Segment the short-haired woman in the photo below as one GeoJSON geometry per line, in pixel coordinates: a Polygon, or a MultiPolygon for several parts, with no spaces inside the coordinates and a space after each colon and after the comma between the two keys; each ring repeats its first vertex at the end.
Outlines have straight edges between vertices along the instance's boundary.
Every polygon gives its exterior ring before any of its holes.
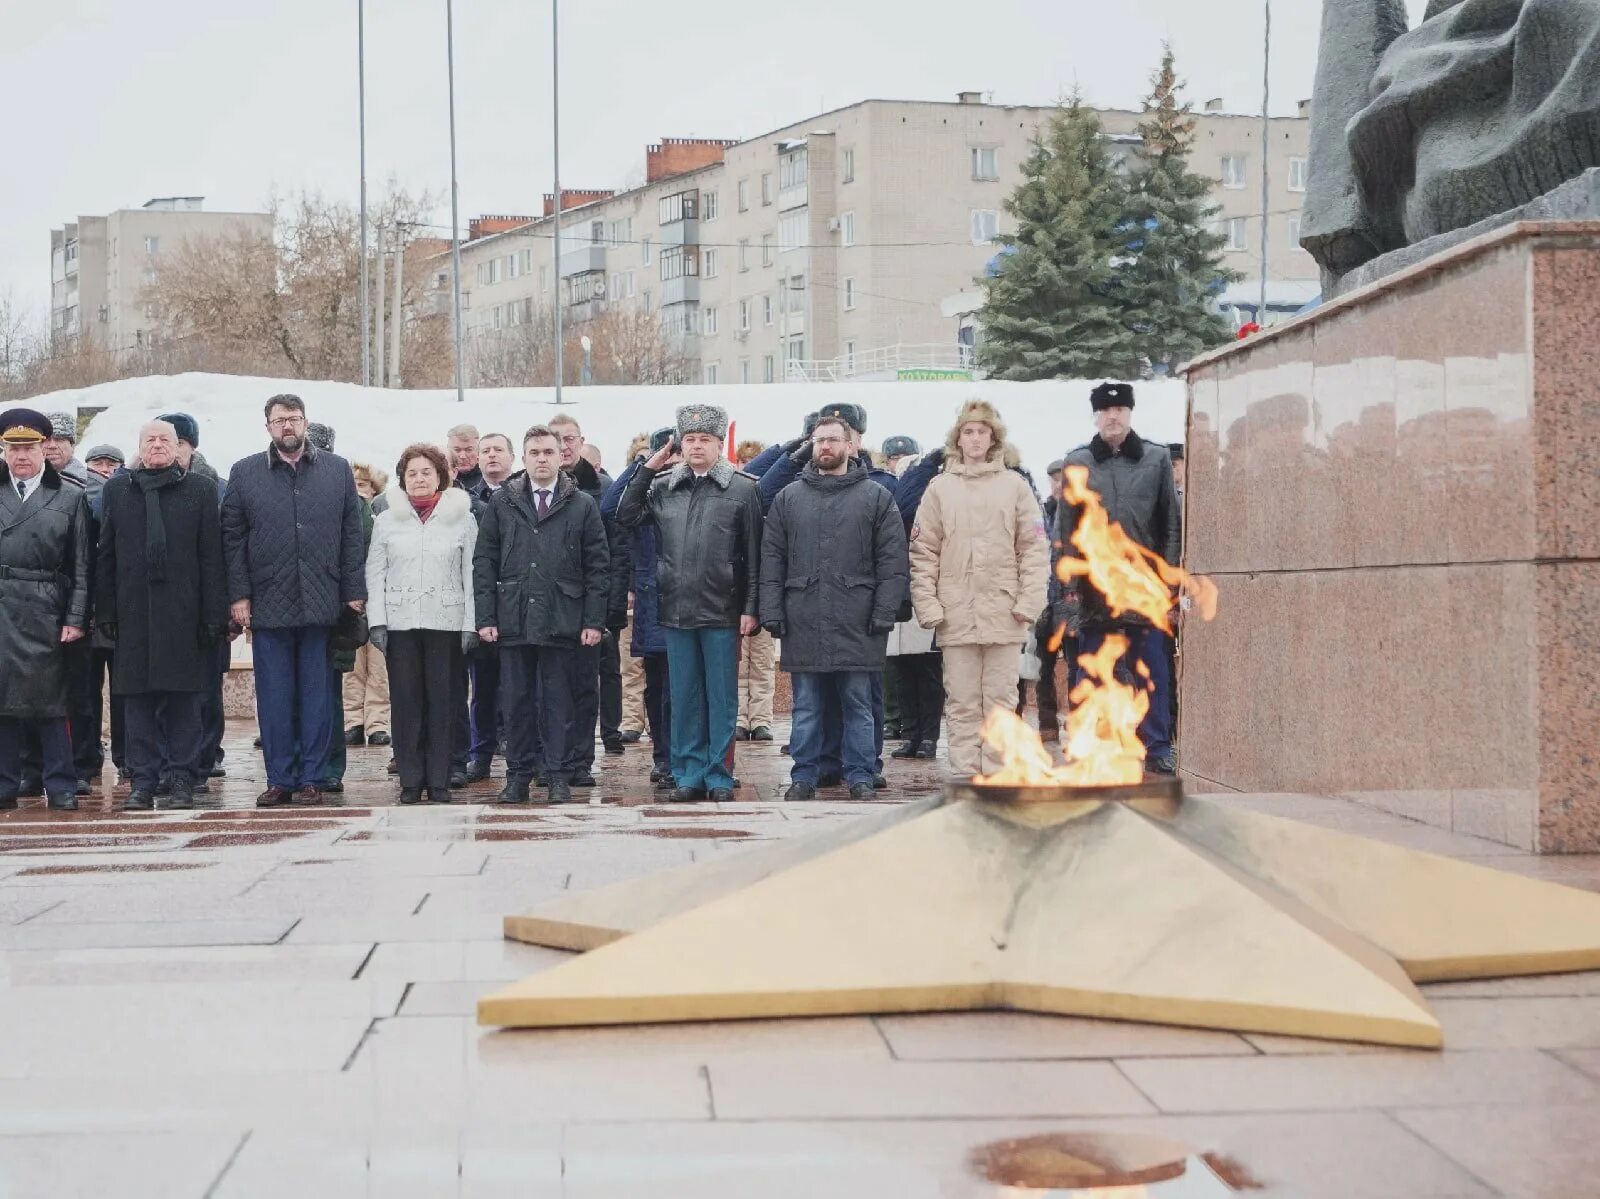
{"type": "Polygon", "coordinates": [[[396,469],[397,485],[386,490],[387,507],[376,520],[366,566],[372,643],[386,654],[391,684],[393,744],[401,787],[401,804],[428,802],[448,803],[453,715],[462,698],[464,654],[477,644],[471,564],[478,531],[466,491],[452,487],[448,462],[439,447],[418,443],[403,451],[396,469]]]}

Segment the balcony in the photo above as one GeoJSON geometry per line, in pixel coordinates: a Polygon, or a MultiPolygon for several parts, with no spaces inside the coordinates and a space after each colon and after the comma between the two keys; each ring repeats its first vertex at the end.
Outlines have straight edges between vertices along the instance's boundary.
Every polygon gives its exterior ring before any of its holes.
{"type": "Polygon", "coordinates": [[[677,246],[689,246],[698,245],[698,218],[686,217],[661,226],[659,236],[660,244],[663,249],[677,246]]]}
{"type": "Polygon", "coordinates": [[[700,281],[697,276],[685,275],[662,282],[660,303],[662,307],[674,304],[697,303],[700,295],[699,287],[700,281]]]}
{"type": "Polygon", "coordinates": [[[778,193],[778,207],[781,212],[787,212],[799,208],[807,207],[808,201],[808,185],[805,181],[796,185],[780,189],[778,193]]]}
{"type": "Polygon", "coordinates": [[[592,272],[604,272],[606,268],[605,245],[599,243],[583,240],[576,243],[563,242],[563,248],[560,258],[560,274],[563,279],[592,272]]]}

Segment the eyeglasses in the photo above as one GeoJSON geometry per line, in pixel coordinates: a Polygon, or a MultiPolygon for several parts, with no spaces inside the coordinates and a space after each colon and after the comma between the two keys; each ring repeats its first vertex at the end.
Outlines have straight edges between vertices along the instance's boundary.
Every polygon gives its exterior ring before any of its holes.
{"type": "Polygon", "coordinates": [[[305,418],[302,416],[293,416],[274,419],[267,422],[268,428],[284,428],[293,427],[305,423],[305,418]]]}
{"type": "Polygon", "coordinates": [[[847,444],[847,439],[843,437],[813,437],[813,446],[819,446],[843,444],[847,444]]]}
{"type": "Polygon", "coordinates": [[[583,440],[581,434],[562,435],[559,439],[563,445],[574,445],[578,444],[583,440]]]}

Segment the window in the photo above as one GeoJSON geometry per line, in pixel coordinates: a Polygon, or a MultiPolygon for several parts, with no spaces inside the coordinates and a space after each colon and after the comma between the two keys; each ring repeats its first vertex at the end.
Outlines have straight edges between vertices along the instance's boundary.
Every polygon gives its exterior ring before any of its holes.
{"type": "Polygon", "coordinates": [[[704,366],[704,383],[710,385],[714,385],[718,383],[718,363],[706,363],[704,366]]]}
{"type": "Polygon", "coordinates": [[[840,214],[839,225],[842,246],[849,247],[855,244],[855,213],[851,211],[840,214]]]}
{"type": "Polygon", "coordinates": [[[739,371],[740,375],[739,382],[746,385],[750,383],[750,361],[747,359],[741,359],[739,365],[739,371]]]}
{"type": "Polygon", "coordinates": [[[856,280],[852,277],[848,277],[843,280],[843,309],[851,312],[856,306],[856,280]]]}
{"type": "Polygon", "coordinates": [[[760,188],[761,202],[763,206],[769,206],[773,203],[772,184],[772,172],[763,172],[760,177],[760,188]]]}
{"type": "Polygon", "coordinates": [[[841,164],[840,179],[842,183],[849,183],[854,181],[855,173],[855,152],[853,147],[842,151],[841,158],[841,164]]]}
{"type": "Polygon", "coordinates": [[[145,250],[146,254],[153,255],[159,253],[159,237],[155,236],[147,236],[144,240],[145,250]]]}
{"type": "Polygon", "coordinates": [[[787,213],[780,217],[778,241],[780,252],[787,253],[801,249],[806,245],[808,232],[808,211],[803,209],[798,211],[787,213]]]}
{"type": "Polygon", "coordinates": [[[533,263],[533,251],[529,249],[520,250],[521,273],[526,275],[532,273],[533,263]]]}
{"type": "Polygon", "coordinates": [[[750,300],[741,298],[738,302],[738,327],[740,332],[748,333],[751,327],[750,316],[750,300]]]}
{"type": "Polygon", "coordinates": [[[682,220],[695,220],[697,213],[698,193],[693,191],[677,193],[663,197],[659,202],[659,223],[664,226],[682,220]]]}
{"type": "Polygon", "coordinates": [[[1292,248],[1299,248],[1301,237],[1301,217],[1293,216],[1288,219],[1288,227],[1289,243],[1292,248]]]}
{"type": "Polygon", "coordinates": [[[856,345],[856,340],[849,339],[844,342],[844,364],[846,373],[853,373],[855,367],[856,345]]]}
{"type": "Polygon", "coordinates": [[[514,279],[518,277],[520,273],[521,262],[519,256],[515,253],[505,256],[505,277],[508,279],[514,279]]]}
{"type": "Polygon", "coordinates": [[[708,222],[715,220],[718,215],[718,194],[715,190],[703,192],[701,196],[701,219],[708,222]]]}
{"type": "Polygon", "coordinates": [[[774,324],[774,308],[772,298],[770,294],[762,296],[763,312],[763,322],[765,326],[769,327],[774,324]]]}
{"type": "Polygon", "coordinates": [[[702,275],[706,278],[716,278],[718,273],[718,258],[717,247],[708,247],[702,250],[702,275]]]}
{"type": "Polygon", "coordinates": [[[568,283],[568,305],[580,305],[604,296],[605,275],[600,272],[589,272],[571,277],[568,283]]]}
{"type": "Polygon", "coordinates": [[[787,281],[787,285],[782,294],[785,301],[784,310],[792,315],[803,315],[805,311],[805,302],[806,278],[804,274],[799,274],[790,277],[787,281]]]}
{"type": "Polygon", "coordinates": [[[698,247],[675,246],[668,248],[664,248],[659,256],[660,279],[664,281],[685,277],[696,277],[699,273],[699,260],[698,247]]]}
{"type": "Polygon", "coordinates": [[[761,235],[761,263],[763,267],[769,267],[773,265],[774,259],[774,239],[771,233],[761,235]]]}
{"type": "Polygon", "coordinates": [[[793,337],[788,340],[785,350],[785,361],[789,363],[803,362],[805,358],[805,339],[801,337],[793,337]]]}
{"type": "Polygon", "coordinates": [[[766,355],[763,359],[763,383],[774,383],[775,373],[775,361],[773,355],[766,355]]]}
{"type": "Polygon", "coordinates": [[[550,287],[549,271],[550,269],[548,265],[541,265],[539,272],[540,288],[541,292],[548,292],[550,287]]]}
{"type": "Polygon", "coordinates": [[[641,240],[641,265],[649,265],[651,261],[651,238],[646,237],[641,240]]]}
{"type": "Polygon", "coordinates": [[[1241,155],[1227,155],[1221,159],[1221,180],[1223,188],[1234,189],[1240,189],[1245,187],[1246,168],[1246,157],[1241,155]]]}
{"type": "Polygon", "coordinates": [[[983,245],[991,243],[998,235],[998,212],[994,210],[973,210],[971,214],[971,239],[974,245],[983,245]]]}
{"type": "Polygon", "coordinates": [[[620,273],[611,275],[608,295],[614,299],[621,298],[623,294],[622,287],[622,279],[620,273]]]}
{"type": "Polygon", "coordinates": [[[802,149],[779,156],[779,187],[783,189],[805,185],[807,178],[807,150],[802,149]]]}
{"type": "Polygon", "coordinates": [[[1227,249],[1231,251],[1246,251],[1246,217],[1232,217],[1227,220],[1227,249]]]}
{"type": "Polygon", "coordinates": [[[1292,192],[1302,193],[1306,191],[1308,159],[1296,156],[1289,159],[1288,182],[1288,189],[1292,192]]]}
{"type": "Polygon", "coordinates": [[[641,303],[643,311],[647,314],[653,312],[653,302],[651,289],[645,288],[642,293],[641,303]]]}
{"type": "Polygon", "coordinates": [[[971,176],[973,180],[986,181],[995,181],[999,179],[996,147],[972,147],[970,150],[971,176]]]}
{"type": "Polygon", "coordinates": [[[625,277],[625,295],[629,298],[634,298],[637,294],[637,280],[635,271],[628,271],[625,277]]]}
{"type": "Polygon", "coordinates": [[[144,272],[144,283],[147,285],[154,285],[157,280],[157,273],[154,267],[149,267],[144,272]]]}
{"type": "Polygon", "coordinates": [[[669,332],[686,336],[692,336],[697,332],[698,308],[686,305],[673,305],[663,310],[664,318],[664,325],[669,332]]]}
{"type": "Polygon", "coordinates": [[[715,336],[718,332],[718,308],[708,306],[703,311],[702,327],[706,336],[715,336]]]}
{"type": "Polygon", "coordinates": [[[749,255],[750,243],[748,238],[739,239],[738,246],[738,269],[742,272],[750,270],[749,255]]]}
{"type": "Polygon", "coordinates": [[[525,298],[522,302],[522,323],[527,324],[532,324],[534,319],[534,302],[532,298],[525,298]]]}
{"type": "Polygon", "coordinates": [[[748,179],[742,179],[738,181],[736,190],[737,202],[737,210],[740,212],[748,211],[749,206],[748,187],[748,179]]]}

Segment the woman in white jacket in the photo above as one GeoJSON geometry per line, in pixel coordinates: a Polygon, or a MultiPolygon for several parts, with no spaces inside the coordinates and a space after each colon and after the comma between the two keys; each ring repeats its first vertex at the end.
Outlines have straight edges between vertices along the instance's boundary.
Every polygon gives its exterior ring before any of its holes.
{"type": "Polygon", "coordinates": [[[366,570],[371,641],[387,658],[391,689],[393,749],[398,769],[402,804],[427,802],[448,803],[452,722],[464,683],[464,655],[477,644],[472,575],[477,529],[467,492],[450,486],[450,473],[442,450],[428,444],[414,444],[403,451],[395,474],[400,483],[386,490],[387,506],[374,523],[366,570]]]}

